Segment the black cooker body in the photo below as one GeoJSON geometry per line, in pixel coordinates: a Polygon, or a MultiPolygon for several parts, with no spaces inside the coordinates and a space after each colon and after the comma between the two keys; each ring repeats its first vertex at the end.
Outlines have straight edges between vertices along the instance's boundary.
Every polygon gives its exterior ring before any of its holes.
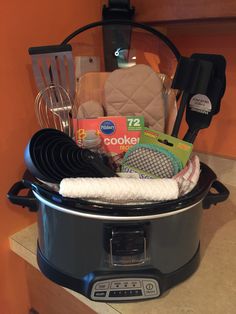
{"type": "Polygon", "coordinates": [[[130,300],[142,298],[157,297],[172,285],[173,280],[182,281],[186,276],[186,269],[182,266],[188,264],[188,275],[196,269],[199,259],[199,243],[200,223],[202,212],[202,205],[198,203],[182,212],[162,217],[149,217],[143,219],[126,221],[120,220],[92,219],[71,214],[61,211],[56,212],[52,207],[44,204],[41,198],[38,214],[39,237],[38,242],[38,259],[39,267],[45,275],[54,281],[82,293],[93,300],[116,301],[126,298],[130,300]],[[146,291],[146,284],[153,288],[146,291]]]}
{"type": "Polygon", "coordinates": [[[229,192],[216,178],[214,173],[207,165],[201,164],[201,174],[198,184],[191,193],[174,201],[129,205],[101,204],[85,200],[64,198],[57,193],[49,191],[36,182],[32,183],[26,180],[15,184],[8,193],[9,199],[15,204],[28,207],[38,212],[38,238],[37,259],[40,270],[50,279],[55,282],[78,292],[93,300],[113,302],[154,298],[160,296],[166,290],[189,277],[196,269],[199,263],[200,232],[202,209],[227,199],[229,192]],[[26,197],[18,195],[22,189],[29,187],[29,193],[26,197]],[[215,189],[214,193],[210,191],[211,186],[215,189]]]}

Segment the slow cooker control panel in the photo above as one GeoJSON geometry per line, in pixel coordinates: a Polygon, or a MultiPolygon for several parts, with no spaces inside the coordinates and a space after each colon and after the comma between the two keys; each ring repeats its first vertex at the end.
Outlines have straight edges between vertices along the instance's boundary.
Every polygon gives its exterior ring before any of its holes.
{"type": "Polygon", "coordinates": [[[123,279],[112,279],[100,281],[97,282],[93,285],[91,293],[91,299],[96,300],[115,301],[144,299],[157,297],[160,295],[160,291],[158,283],[155,279],[145,278],[127,278],[123,279]]]}

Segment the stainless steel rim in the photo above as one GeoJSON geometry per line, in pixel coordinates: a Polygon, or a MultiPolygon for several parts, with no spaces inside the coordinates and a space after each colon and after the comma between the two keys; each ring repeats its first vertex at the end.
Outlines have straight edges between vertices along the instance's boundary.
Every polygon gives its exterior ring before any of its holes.
{"type": "Polygon", "coordinates": [[[69,209],[63,207],[55,204],[42,197],[42,196],[33,191],[34,194],[37,199],[44,204],[54,209],[67,214],[71,214],[72,215],[90,219],[102,220],[117,221],[131,221],[150,220],[163,218],[171,216],[182,213],[194,207],[202,202],[202,200],[201,200],[196,203],[192,205],[178,210],[160,214],[153,215],[133,216],[116,216],[102,215],[91,213],[86,213],[69,209]]]}

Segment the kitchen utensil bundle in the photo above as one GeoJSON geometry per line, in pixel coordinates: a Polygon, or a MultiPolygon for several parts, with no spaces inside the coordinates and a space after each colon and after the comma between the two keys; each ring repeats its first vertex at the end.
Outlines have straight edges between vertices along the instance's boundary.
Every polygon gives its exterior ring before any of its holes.
{"type": "Polygon", "coordinates": [[[32,60],[32,64],[35,81],[39,92],[35,101],[35,109],[37,118],[42,129],[43,128],[48,128],[53,127],[62,131],[71,136],[73,136],[73,132],[71,124],[71,110],[75,100],[75,82],[74,63],[72,53],[72,47],[69,45],[56,45],[52,46],[32,47],[28,50],[32,60]]]}
{"type": "Polygon", "coordinates": [[[35,100],[35,110],[37,118],[41,128],[54,128],[59,130],[67,134],[68,136],[73,137],[72,117],[71,119],[73,108],[73,101],[68,93],[65,88],[59,85],[50,85],[41,90],[38,94],[35,100]]]}
{"type": "MultiPolygon", "coordinates": [[[[189,129],[184,139],[192,143],[200,128],[209,126],[212,115],[208,114],[208,120],[205,116],[201,122],[197,122],[197,115],[211,112],[211,108],[204,111],[201,106],[207,107],[204,95],[208,95],[214,103],[213,114],[217,113],[221,97],[223,97],[225,64],[224,58],[220,56],[194,54],[189,58],[181,57],[177,69],[173,82],[172,87],[183,91],[181,102],[175,122],[172,135],[177,137],[185,106],[189,103],[186,118],[189,125],[189,129]],[[217,87],[220,92],[214,92],[217,87]]],[[[139,64],[131,68],[114,70],[104,82],[104,88],[105,100],[104,105],[105,113],[109,115],[126,115],[130,113],[138,115],[143,114],[147,123],[157,129],[163,131],[165,127],[163,124],[165,120],[163,89],[163,83],[160,77],[148,66],[139,64]]],[[[186,163],[182,164],[171,150],[144,143],[133,146],[126,154],[122,166],[122,172],[138,172],[140,178],[158,177],[163,178],[171,178],[177,174],[186,163]]],[[[51,127],[50,122],[53,122],[53,127],[61,130],[71,136],[70,114],[72,107],[70,97],[65,88],[59,85],[50,85],[43,89],[36,98],[36,111],[41,127],[51,127]]],[[[40,47],[29,49],[34,61],[34,70],[36,74],[39,70],[35,65],[36,56],[43,53],[42,65],[47,83],[54,81],[59,82],[59,76],[65,86],[65,68],[61,65],[62,61],[61,56],[55,55],[59,48],[58,47],[40,47]],[[51,61],[45,68],[45,55],[50,52],[55,54],[49,57],[51,61]],[[56,72],[58,68],[60,73],[56,72]]],[[[78,112],[80,117],[89,113],[88,104],[92,111],[104,113],[103,106],[93,99],[82,104],[78,112]]],[[[64,47],[60,46],[59,53],[71,52],[71,47],[64,47]]],[[[69,62],[70,73],[72,64],[73,63],[69,62]]],[[[40,85],[43,80],[41,74],[40,85]]]]}
{"type": "Polygon", "coordinates": [[[63,178],[74,177],[93,177],[116,176],[112,169],[105,165],[99,154],[94,153],[89,150],[79,148],[73,140],[64,133],[54,129],[42,129],[34,134],[27,146],[25,152],[25,162],[30,172],[37,178],[50,183],[59,183],[63,178]]]}

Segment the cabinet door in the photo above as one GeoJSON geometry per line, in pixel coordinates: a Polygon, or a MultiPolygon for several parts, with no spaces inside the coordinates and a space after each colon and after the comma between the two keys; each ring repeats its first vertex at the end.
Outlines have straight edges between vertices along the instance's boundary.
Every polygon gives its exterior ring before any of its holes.
{"type": "Polygon", "coordinates": [[[137,21],[153,22],[170,21],[186,20],[197,19],[220,18],[229,18],[236,17],[236,0],[195,0],[144,0],[132,0],[131,3],[136,9],[136,13],[135,17],[137,21]]]}
{"type": "Polygon", "coordinates": [[[28,285],[29,292],[30,302],[32,309],[29,313],[50,314],[95,314],[95,312],[66,291],[66,290],[50,281],[46,278],[37,270],[29,264],[26,264],[26,269],[28,285]]]}

